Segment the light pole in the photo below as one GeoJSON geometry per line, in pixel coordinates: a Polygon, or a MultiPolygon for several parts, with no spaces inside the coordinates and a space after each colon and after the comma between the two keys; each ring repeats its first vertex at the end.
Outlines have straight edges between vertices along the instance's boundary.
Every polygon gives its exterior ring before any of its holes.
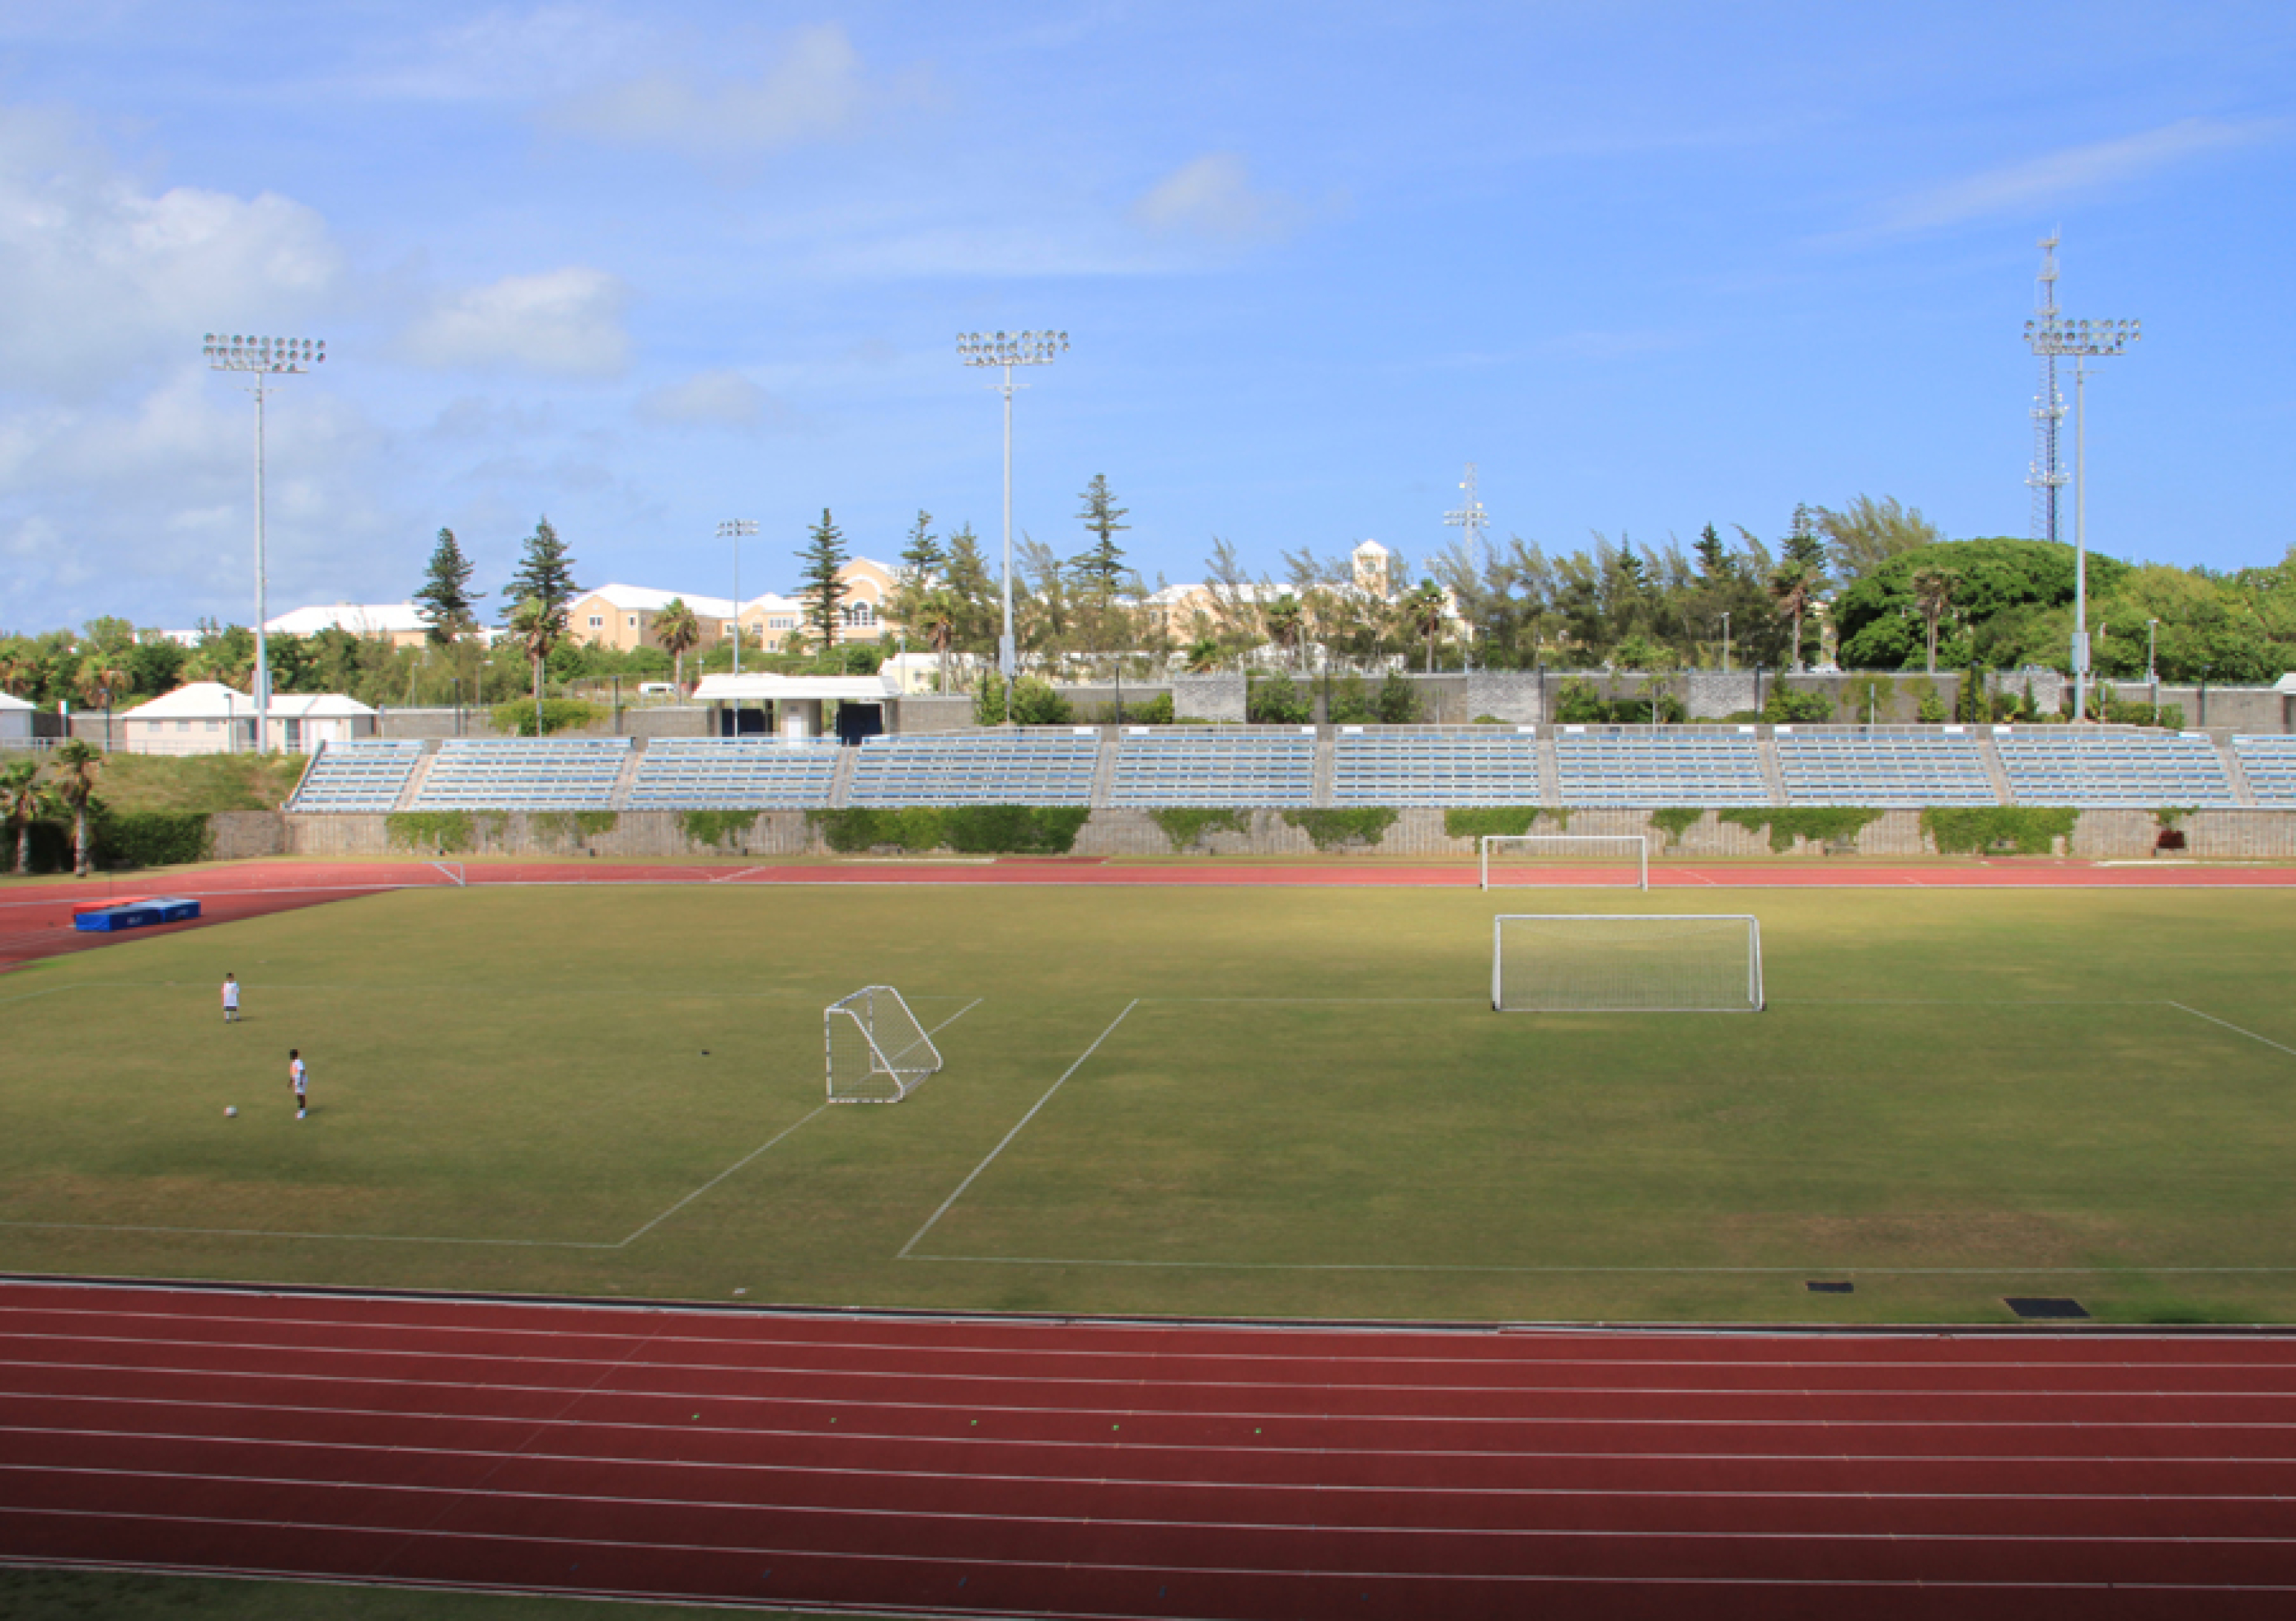
{"type": "Polygon", "coordinates": [[[720,540],[732,540],[734,550],[734,639],[733,674],[737,676],[741,674],[741,656],[742,643],[742,605],[740,591],[740,540],[745,536],[755,536],[758,526],[755,520],[725,520],[718,525],[717,534],[720,540]]]}
{"type": "Polygon", "coordinates": [[[2148,634],[2147,659],[2148,701],[2156,710],[2155,724],[2157,724],[2158,683],[2156,657],[2157,646],[2157,626],[2160,621],[2156,617],[2147,619],[2148,634]]]}
{"type": "Polygon", "coordinates": [[[1724,610],[1721,615],[1722,634],[1722,653],[1721,668],[1724,675],[1730,672],[1730,610],[1724,610]]]}
{"type": "Polygon", "coordinates": [[[206,333],[203,350],[212,371],[253,373],[254,380],[248,389],[256,403],[254,509],[256,586],[255,660],[256,753],[266,751],[270,684],[267,663],[264,479],[265,404],[269,377],[301,373],[325,360],[325,341],[206,333]]]}
{"type": "Polygon", "coordinates": [[[1016,664],[1013,610],[1012,508],[1012,401],[1015,386],[1012,373],[1016,365],[1048,364],[1070,346],[1066,332],[1049,331],[958,334],[957,351],[964,364],[1002,368],[1003,377],[997,387],[1004,398],[1003,619],[999,651],[1000,668],[1004,685],[1007,725],[1011,723],[1011,700],[1016,664]]]}
{"type": "Polygon", "coordinates": [[[2087,358],[2117,356],[2142,337],[2140,321],[2079,321],[2053,317],[2026,323],[2025,338],[2037,356],[2075,356],[2076,625],[2071,645],[2076,724],[2085,718],[2090,652],[2086,615],[2085,489],[2085,384],[2087,358]]]}

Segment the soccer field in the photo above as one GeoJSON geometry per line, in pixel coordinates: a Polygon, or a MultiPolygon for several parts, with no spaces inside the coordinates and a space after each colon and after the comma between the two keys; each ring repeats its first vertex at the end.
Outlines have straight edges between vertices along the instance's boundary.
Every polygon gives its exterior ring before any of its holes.
{"type": "Polygon", "coordinates": [[[2296,1318],[2296,1013],[2284,989],[2292,898],[2271,891],[1751,891],[1714,898],[1761,918],[1769,1009],[1759,1015],[1495,1015],[1488,1005],[1494,912],[1682,912],[1684,897],[1618,891],[708,888],[405,891],[52,960],[0,979],[8,1061],[0,1077],[0,1267],[14,1270],[873,1306],[1500,1320],[2007,1321],[2005,1295],[2071,1296],[2101,1318],[2246,1321],[2296,1318]],[[898,986],[946,1055],[947,1068],[896,1107],[824,1106],[822,1008],[867,983],[898,986]],[[311,1062],[313,1113],[296,1122],[285,1079],[289,1046],[311,1062]],[[243,1022],[222,1024],[215,988],[228,970],[247,986],[243,1022]]]}

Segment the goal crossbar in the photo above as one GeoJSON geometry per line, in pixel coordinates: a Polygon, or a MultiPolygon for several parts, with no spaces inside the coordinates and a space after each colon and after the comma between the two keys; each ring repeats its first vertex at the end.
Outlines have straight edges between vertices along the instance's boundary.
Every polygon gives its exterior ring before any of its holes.
{"type": "Polygon", "coordinates": [[[828,1005],[824,1013],[828,1101],[834,1102],[898,1102],[942,1066],[942,1058],[897,990],[890,987],[872,985],[828,1005]]]}
{"type": "Polygon", "coordinates": [[[1759,921],[1750,914],[1500,914],[1494,919],[1491,1003],[1498,1011],[1610,1012],[1760,1011],[1765,1003],[1759,921]]]}
{"type": "Polygon", "coordinates": [[[1642,835],[1525,834],[1521,835],[1485,835],[1480,839],[1480,886],[1485,890],[1503,887],[1565,887],[1604,883],[1647,890],[1649,844],[1642,835]],[[1572,869],[1569,877],[1557,877],[1552,871],[1541,870],[1524,874],[1519,864],[1534,859],[1598,859],[1607,856],[1620,858],[1617,878],[1585,877],[1586,869],[1572,869]]]}

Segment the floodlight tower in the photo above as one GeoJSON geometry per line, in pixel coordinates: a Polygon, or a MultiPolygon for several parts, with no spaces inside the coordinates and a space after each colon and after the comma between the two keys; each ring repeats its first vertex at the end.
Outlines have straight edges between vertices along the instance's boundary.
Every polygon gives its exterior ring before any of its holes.
{"type": "Polygon", "coordinates": [[[2076,623],[2071,644],[2076,723],[2085,716],[2090,652],[2086,614],[2085,488],[2085,387],[2087,358],[2119,356],[2142,337],[2140,321],[2075,321],[2061,318],[2027,323],[2025,339],[2037,355],[2070,356],[2075,359],[2075,473],[2076,623]]]}
{"type": "MultiPolygon", "coordinates": [[[[2061,427],[2066,408],[2059,388],[2057,354],[2036,350],[2039,371],[2039,386],[2031,412],[2035,435],[2034,454],[2026,481],[2033,490],[2030,528],[2034,538],[2054,543],[2060,539],[2059,512],[2062,489],[2067,480],[2060,458],[2061,427]]],[[[2060,314],[2056,300],[2058,236],[2054,231],[2038,242],[2046,257],[2036,285],[2035,320],[2041,324],[2054,324],[2060,314]]]]}
{"type": "Polygon", "coordinates": [[[256,708],[255,752],[266,751],[270,685],[265,623],[267,617],[265,534],[265,403],[269,378],[304,373],[325,360],[325,341],[207,333],[203,350],[211,370],[250,373],[254,380],[247,389],[255,400],[254,524],[256,585],[254,699],[256,708]]]}
{"type": "Polygon", "coordinates": [[[1036,331],[959,333],[956,347],[962,363],[973,366],[1003,368],[1002,383],[990,385],[1003,393],[1004,414],[1003,623],[999,651],[1000,669],[1004,684],[1009,723],[1011,693],[1016,666],[1013,609],[1012,508],[1012,404],[1014,389],[1013,366],[1048,364],[1070,346],[1066,332],[1036,331]]]}
{"type": "MultiPolygon", "coordinates": [[[[1461,507],[1444,515],[1446,525],[1463,528],[1467,566],[1479,590],[1488,564],[1487,513],[1477,495],[1477,465],[1472,463],[1465,465],[1465,477],[1459,487],[1464,492],[1461,507]]],[[[1472,659],[1473,626],[1469,626],[1469,662],[1472,659]]]]}
{"type": "Polygon", "coordinates": [[[758,526],[755,520],[739,520],[721,521],[716,533],[720,540],[732,540],[734,550],[734,639],[733,674],[737,677],[741,673],[741,655],[742,642],[742,605],[740,589],[740,544],[742,537],[756,536],[758,526]]]}

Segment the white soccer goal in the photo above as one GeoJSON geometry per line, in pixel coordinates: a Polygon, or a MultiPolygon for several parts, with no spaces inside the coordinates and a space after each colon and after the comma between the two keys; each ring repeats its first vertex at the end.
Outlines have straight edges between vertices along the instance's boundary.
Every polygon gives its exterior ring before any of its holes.
{"type": "Polygon", "coordinates": [[[832,1102],[898,1102],[943,1066],[941,1057],[898,992],[890,987],[873,985],[830,1004],[824,1014],[828,1100],[832,1102]]]}
{"type": "Polygon", "coordinates": [[[1765,1005],[1758,919],[1740,915],[1502,915],[1495,919],[1491,1003],[1499,1011],[1759,1011],[1765,1005]]]}
{"type": "Polygon", "coordinates": [[[1648,888],[1648,843],[1640,835],[1486,835],[1480,839],[1481,888],[1593,886],[1648,888]]]}

